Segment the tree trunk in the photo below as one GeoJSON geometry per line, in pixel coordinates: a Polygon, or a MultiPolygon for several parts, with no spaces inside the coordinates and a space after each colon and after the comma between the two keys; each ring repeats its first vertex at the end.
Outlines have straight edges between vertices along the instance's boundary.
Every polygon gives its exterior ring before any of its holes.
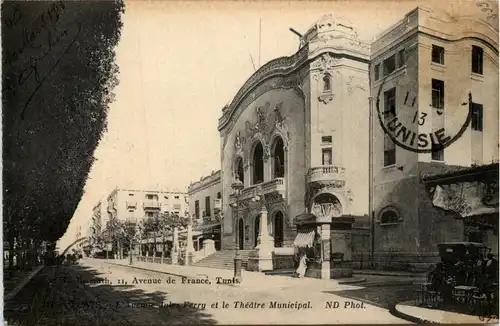
{"type": "Polygon", "coordinates": [[[156,232],[153,233],[154,238],[153,245],[153,263],[154,261],[154,260],[156,257],[157,250],[155,249],[157,249],[156,244],[157,246],[156,239],[156,232]]]}
{"type": "MultiPolygon", "coordinates": [[[[8,238],[9,244],[9,249],[8,254],[9,254],[8,258],[9,262],[8,263],[8,267],[9,269],[13,269],[14,263],[15,248],[14,247],[14,237],[11,235],[13,234],[9,234],[9,240],[8,238]]],[[[12,232],[8,232],[10,233],[12,232]]]]}
{"type": "Polygon", "coordinates": [[[162,239],[162,247],[161,260],[162,265],[164,260],[165,254],[165,237],[163,234],[162,239]]]}

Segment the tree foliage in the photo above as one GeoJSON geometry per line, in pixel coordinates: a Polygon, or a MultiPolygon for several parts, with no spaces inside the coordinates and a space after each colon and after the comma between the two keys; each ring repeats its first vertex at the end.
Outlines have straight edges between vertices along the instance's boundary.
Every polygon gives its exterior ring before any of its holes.
{"type": "Polygon", "coordinates": [[[83,194],[83,189],[93,161],[93,154],[105,129],[109,104],[113,99],[112,90],[117,83],[118,68],[115,63],[115,48],[120,38],[121,18],[124,8],[122,1],[66,1],[62,2],[34,1],[4,1],[2,5],[3,85],[2,89],[3,115],[3,198],[4,233],[11,241],[15,237],[33,238],[55,242],[64,234],[83,194]]]}

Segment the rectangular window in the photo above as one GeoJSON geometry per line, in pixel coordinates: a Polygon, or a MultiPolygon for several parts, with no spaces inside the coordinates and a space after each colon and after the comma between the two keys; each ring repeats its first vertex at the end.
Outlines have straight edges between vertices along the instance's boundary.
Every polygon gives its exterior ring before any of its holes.
{"type": "Polygon", "coordinates": [[[380,64],[376,64],[374,70],[375,80],[379,80],[380,76],[380,64]]]}
{"type": "Polygon", "coordinates": [[[396,62],[395,55],[393,55],[385,60],[384,60],[383,64],[384,76],[390,74],[396,70],[396,62]]]}
{"type": "Polygon", "coordinates": [[[134,196],[134,194],[133,193],[129,193],[129,196],[134,196]]]}
{"type": "Polygon", "coordinates": [[[322,136],[321,139],[322,143],[330,143],[331,145],[332,141],[332,136],[322,136]]]}
{"type": "Polygon", "coordinates": [[[437,161],[444,161],[444,150],[440,144],[437,144],[433,143],[432,146],[432,160],[437,161]]]}
{"type": "Polygon", "coordinates": [[[483,130],[483,105],[476,103],[471,103],[472,107],[472,119],[471,123],[472,127],[472,130],[481,131],[483,130]]]}
{"type": "Polygon", "coordinates": [[[432,46],[432,62],[444,65],[444,48],[439,46],[433,45],[432,46]]]}
{"type": "Polygon", "coordinates": [[[391,138],[387,135],[385,135],[384,138],[384,167],[394,165],[396,164],[396,147],[394,143],[391,138]]]}
{"type": "Polygon", "coordinates": [[[198,218],[200,217],[200,209],[199,200],[196,200],[195,203],[195,217],[198,218]]]}
{"type": "Polygon", "coordinates": [[[434,79],[432,79],[432,107],[438,109],[438,113],[443,110],[444,110],[444,82],[440,80],[434,79]]]}
{"type": "Polygon", "coordinates": [[[326,148],[322,149],[322,165],[332,165],[332,149],[330,148],[326,148]]]}
{"type": "Polygon", "coordinates": [[[218,192],[217,195],[217,199],[221,199],[222,197],[221,196],[221,192],[218,192]]]}
{"type": "Polygon", "coordinates": [[[395,115],[396,117],[396,88],[392,88],[384,92],[384,118],[387,119],[392,119],[395,115]]]}
{"type": "Polygon", "coordinates": [[[210,197],[211,196],[207,196],[206,198],[205,196],[205,209],[206,213],[205,216],[209,217],[211,216],[210,197]]]}
{"type": "Polygon", "coordinates": [[[398,68],[400,68],[404,66],[406,62],[405,57],[405,50],[403,49],[398,52],[398,68]]]}
{"type": "Polygon", "coordinates": [[[148,200],[152,200],[154,198],[153,195],[148,194],[147,196],[146,196],[148,200]]]}
{"type": "Polygon", "coordinates": [[[483,74],[483,49],[480,47],[476,46],[472,46],[472,72],[475,73],[479,74],[483,74]]]}

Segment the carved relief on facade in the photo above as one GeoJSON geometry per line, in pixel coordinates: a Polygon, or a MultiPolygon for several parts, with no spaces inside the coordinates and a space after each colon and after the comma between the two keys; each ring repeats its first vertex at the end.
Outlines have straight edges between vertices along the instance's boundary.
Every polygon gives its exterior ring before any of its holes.
{"type": "Polygon", "coordinates": [[[311,64],[311,70],[316,70],[316,69],[322,72],[327,71],[331,69],[335,66],[339,64],[340,60],[339,58],[330,53],[325,53],[321,55],[312,63],[311,64]]]}
{"type": "Polygon", "coordinates": [[[366,92],[366,90],[364,86],[358,81],[353,77],[355,76],[349,76],[346,84],[349,95],[352,95],[354,91],[354,90],[358,89],[364,92],[366,92]]]}
{"type": "MultiPolygon", "coordinates": [[[[318,195],[322,193],[331,193],[333,192],[338,193],[339,191],[344,194],[349,191],[345,187],[346,182],[343,180],[333,180],[335,181],[330,181],[310,182],[306,188],[305,201],[306,207],[310,207],[312,200],[318,195]]],[[[344,195],[344,198],[348,196],[344,195]]]]}
{"type": "Polygon", "coordinates": [[[482,12],[486,13],[486,20],[493,20],[497,18],[498,16],[498,3],[489,2],[484,0],[477,0],[476,5],[477,7],[481,8],[482,12]]]}

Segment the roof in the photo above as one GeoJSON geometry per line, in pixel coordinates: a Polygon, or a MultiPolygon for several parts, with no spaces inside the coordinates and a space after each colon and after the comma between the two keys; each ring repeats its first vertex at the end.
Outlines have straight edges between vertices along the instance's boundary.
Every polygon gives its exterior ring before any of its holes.
{"type": "Polygon", "coordinates": [[[483,174],[495,174],[497,175],[496,179],[498,179],[499,167],[499,163],[493,163],[486,165],[469,167],[448,165],[429,163],[419,163],[422,165],[419,165],[421,171],[420,176],[422,181],[427,182],[437,181],[441,181],[444,179],[460,179],[472,176],[474,178],[477,180],[477,176],[483,174]]]}

